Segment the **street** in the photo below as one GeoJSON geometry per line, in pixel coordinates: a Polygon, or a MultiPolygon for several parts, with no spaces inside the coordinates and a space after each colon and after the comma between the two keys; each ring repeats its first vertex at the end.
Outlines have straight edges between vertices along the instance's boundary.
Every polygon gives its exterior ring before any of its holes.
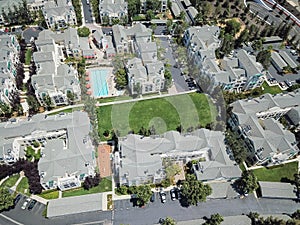
{"type": "Polygon", "coordinates": [[[241,199],[231,199],[209,200],[203,203],[199,203],[198,206],[182,207],[178,201],[179,200],[171,201],[169,192],[167,195],[167,200],[165,204],[161,203],[157,192],[155,202],[149,204],[143,208],[133,208],[128,200],[115,201],[114,224],[118,225],[122,224],[139,225],[148,225],[158,223],[159,218],[164,218],[167,216],[173,217],[176,221],[182,221],[198,219],[208,216],[215,213],[219,213],[223,216],[228,216],[246,214],[250,212],[257,212],[260,214],[274,214],[291,213],[295,211],[299,208],[299,204],[291,200],[261,199],[256,199],[253,195],[249,195],[247,198],[241,199]]]}

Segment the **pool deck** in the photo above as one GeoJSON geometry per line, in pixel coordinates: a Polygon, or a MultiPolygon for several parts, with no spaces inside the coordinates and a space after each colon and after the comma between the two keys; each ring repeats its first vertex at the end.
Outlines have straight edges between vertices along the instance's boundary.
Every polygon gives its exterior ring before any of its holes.
{"type": "MultiPolygon", "coordinates": [[[[108,95],[106,96],[94,96],[92,97],[99,98],[103,98],[107,97],[118,96],[118,91],[115,87],[116,83],[114,82],[113,67],[95,67],[93,68],[87,69],[87,71],[92,72],[90,71],[97,70],[107,70],[107,76],[106,80],[108,89],[108,95]]],[[[88,83],[90,84],[91,88],[92,91],[93,89],[93,82],[91,78],[88,83]]],[[[93,91],[92,94],[93,96],[93,91]]]]}

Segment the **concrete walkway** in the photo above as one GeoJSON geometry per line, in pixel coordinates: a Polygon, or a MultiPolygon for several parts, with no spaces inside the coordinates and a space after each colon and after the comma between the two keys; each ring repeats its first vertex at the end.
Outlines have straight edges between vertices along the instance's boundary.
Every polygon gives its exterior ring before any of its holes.
{"type": "Polygon", "coordinates": [[[31,199],[33,199],[43,204],[48,205],[46,204],[50,201],[48,200],[43,198],[37,195],[31,195],[31,197],[30,195],[31,199]]]}
{"type": "MultiPolygon", "coordinates": [[[[162,98],[167,97],[180,95],[192,93],[197,91],[195,90],[189,90],[191,91],[187,91],[178,93],[174,93],[164,94],[152,96],[148,96],[140,98],[125,100],[116,101],[104,103],[96,103],[96,105],[97,107],[102,106],[119,104],[132,102],[136,102],[138,101],[151,99],[162,98]]],[[[63,107],[49,111],[46,111],[42,114],[46,114],[46,115],[62,111],[68,109],[83,107],[84,105],[82,102],[81,104],[71,105],[63,107]]]]}
{"type": "MultiPolygon", "coordinates": [[[[284,164],[293,162],[297,161],[298,163],[298,173],[300,170],[300,156],[297,157],[297,158],[285,161],[279,164],[269,165],[271,166],[275,166],[284,164]]],[[[263,166],[257,166],[247,167],[246,163],[244,163],[244,165],[247,171],[248,170],[252,170],[262,168],[266,168],[263,166]]]]}

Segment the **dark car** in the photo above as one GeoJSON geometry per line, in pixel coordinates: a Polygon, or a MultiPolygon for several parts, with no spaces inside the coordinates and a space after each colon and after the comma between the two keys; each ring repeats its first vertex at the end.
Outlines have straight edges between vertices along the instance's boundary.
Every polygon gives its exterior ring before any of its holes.
{"type": "Polygon", "coordinates": [[[14,200],[14,204],[16,205],[19,201],[21,198],[21,194],[18,194],[14,200]]]}
{"type": "Polygon", "coordinates": [[[152,192],[152,195],[150,199],[150,202],[154,202],[155,200],[155,194],[156,193],[152,192]]]}
{"type": "Polygon", "coordinates": [[[177,188],[176,191],[176,195],[178,200],[182,199],[181,198],[181,192],[179,188],[177,188]]]}
{"type": "Polygon", "coordinates": [[[28,208],[29,211],[31,211],[35,205],[37,201],[36,200],[32,200],[29,205],[28,208]]]}
{"type": "Polygon", "coordinates": [[[176,200],[176,197],[175,190],[173,189],[170,190],[171,200],[175,201],[173,200],[176,200]]]}

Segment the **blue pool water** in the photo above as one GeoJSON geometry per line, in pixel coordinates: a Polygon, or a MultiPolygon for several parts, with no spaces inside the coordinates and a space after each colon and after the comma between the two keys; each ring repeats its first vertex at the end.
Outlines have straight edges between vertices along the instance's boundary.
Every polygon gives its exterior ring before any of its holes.
{"type": "Polygon", "coordinates": [[[91,77],[93,95],[95,97],[99,97],[108,96],[108,86],[106,81],[107,77],[107,70],[91,70],[90,73],[90,79],[91,77]]]}

